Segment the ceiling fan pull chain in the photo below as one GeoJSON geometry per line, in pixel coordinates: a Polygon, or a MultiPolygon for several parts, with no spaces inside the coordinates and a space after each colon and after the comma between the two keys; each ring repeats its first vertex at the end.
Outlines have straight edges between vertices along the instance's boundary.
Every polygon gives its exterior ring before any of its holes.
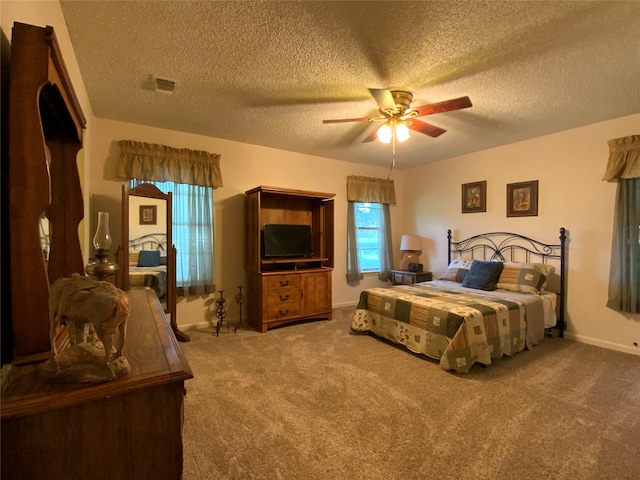
{"type": "Polygon", "coordinates": [[[395,126],[393,126],[392,129],[392,142],[391,140],[392,146],[392,160],[388,176],[388,179],[390,179],[391,172],[392,170],[395,166],[395,148],[396,144],[395,140],[396,140],[395,130],[395,126]]]}

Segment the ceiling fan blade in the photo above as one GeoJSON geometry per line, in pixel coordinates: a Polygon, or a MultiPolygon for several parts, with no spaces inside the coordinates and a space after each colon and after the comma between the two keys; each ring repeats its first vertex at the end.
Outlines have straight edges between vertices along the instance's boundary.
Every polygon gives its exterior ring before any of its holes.
{"type": "Polygon", "coordinates": [[[411,108],[412,114],[414,116],[421,116],[457,110],[467,108],[473,106],[468,96],[421,106],[419,107],[411,108]]]}
{"type": "Polygon", "coordinates": [[[358,122],[365,121],[372,121],[371,117],[361,117],[357,118],[337,119],[324,120],[321,122],[325,124],[338,123],[358,122]]]}
{"type": "Polygon", "coordinates": [[[376,101],[380,110],[385,111],[390,111],[394,113],[397,111],[395,101],[391,93],[388,89],[369,89],[370,93],[376,101]]]}
{"type": "Polygon", "coordinates": [[[406,122],[409,129],[425,134],[434,138],[437,137],[446,132],[446,130],[416,119],[411,120],[406,122]]]}

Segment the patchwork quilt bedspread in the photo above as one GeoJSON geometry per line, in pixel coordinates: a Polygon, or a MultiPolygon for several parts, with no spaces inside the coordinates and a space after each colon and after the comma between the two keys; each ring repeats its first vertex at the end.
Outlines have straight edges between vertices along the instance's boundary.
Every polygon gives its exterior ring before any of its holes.
{"type": "Polygon", "coordinates": [[[163,300],[167,293],[167,276],[166,267],[133,267],[129,266],[129,277],[130,287],[148,287],[154,290],[159,299],[163,300]]]}
{"type": "Polygon", "coordinates": [[[532,316],[536,310],[534,296],[503,294],[499,291],[487,292],[473,292],[425,282],[421,284],[368,289],[361,293],[359,303],[350,328],[356,332],[368,332],[402,345],[412,351],[439,360],[443,369],[466,373],[476,361],[486,365],[491,364],[491,359],[513,354],[522,350],[527,346],[527,328],[526,315],[532,316]]]}

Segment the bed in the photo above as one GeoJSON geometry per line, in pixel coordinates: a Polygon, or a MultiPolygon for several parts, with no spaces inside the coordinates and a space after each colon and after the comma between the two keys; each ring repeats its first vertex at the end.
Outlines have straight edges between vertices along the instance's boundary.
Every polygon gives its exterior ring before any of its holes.
{"type": "Polygon", "coordinates": [[[129,241],[129,288],[146,287],[153,289],[158,297],[161,301],[165,300],[167,295],[167,276],[166,235],[162,233],[153,233],[136,238],[129,241]]]}
{"type": "Polygon", "coordinates": [[[442,369],[465,373],[476,363],[488,365],[495,359],[533,348],[555,329],[563,336],[565,325],[565,287],[566,231],[560,228],[560,244],[548,244],[519,234],[500,232],[479,234],[460,241],[453,241],[451,230],[448,231],[448,266],[445,272],[435,280],[418,284],[369,289],[362,292],[351,325],[351,331],[358,333],[369,333],[401,345],[411,351],[438,360],[442,369]]]}

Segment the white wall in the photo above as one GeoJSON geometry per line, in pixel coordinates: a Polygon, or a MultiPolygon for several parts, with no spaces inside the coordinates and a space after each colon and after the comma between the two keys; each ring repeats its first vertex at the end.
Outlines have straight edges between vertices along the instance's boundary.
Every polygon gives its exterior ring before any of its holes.
{"type": "Polygon", "coordinates": [[[613,216],[616,184],[601,181],[608,157],[607,140],[640,133],[640,114],[625,117],[422,166],[404,172],[404,188],[401,193],[404,210],[404,227],[409,231],[413,230],[423,237],[422,263],[437,274],[446,268],[447,251],[446,232],[450,227],[457,239],[488,231],[503,231],[516,232],[552,243],[558,243],[559,227],[565,227],[568,232],[568,335],[585,342],[638,354],[640,349],[632,343],[640,344],[640,315],[624,315],[606,308],[613,216]],[[506,184],[539,179],[539,212],[537,217],[506,217],[506,184]],[[461,214],[461,184],[487,180],[487,213],[461,214]]]}
{"type": "MultiPolygon", "coordinates": [[[[262,185],[335,193],[335,268],[333,276],[333,306],[355,304],[362,288],[382,285],[376,276],[367,276],[357,287],[346,284],[346,176],[351,175],[362,175],[387,178],[388,169],[357,164],[289,152],[208,137],[96,118],[90,151],[95,162],[91,177],[91,217],[96,216],[98,211],[110,211],[112,220],[111,229],[115,244],[121,243],[120,211],[122,179],[115,177],[119,152],[118,141],[124,139],[206,151],[221,154],[221,164],[224,186],[214,191],[215,252],[216,274],[215,281],[217,289],[225,291],[225,298],[231,300],[237,291],[237,285],[246,285],[244,266],[244,191],[262,185]]],[[[214,320],[215,306],[213,302],[217,295],[206,297],[191,297],[179,299],[177,316],[178,324],[182,327],[214,320]]],[[[392,207],[394,244],[398,246],[401,233],[402,201],[392,207]]],[[[232,322],[238,318],[237,306],[230,300],[227,317],[232,322]]],[[[402,191],[402,180],[396,180],[396,191],[402,191]]]]}

